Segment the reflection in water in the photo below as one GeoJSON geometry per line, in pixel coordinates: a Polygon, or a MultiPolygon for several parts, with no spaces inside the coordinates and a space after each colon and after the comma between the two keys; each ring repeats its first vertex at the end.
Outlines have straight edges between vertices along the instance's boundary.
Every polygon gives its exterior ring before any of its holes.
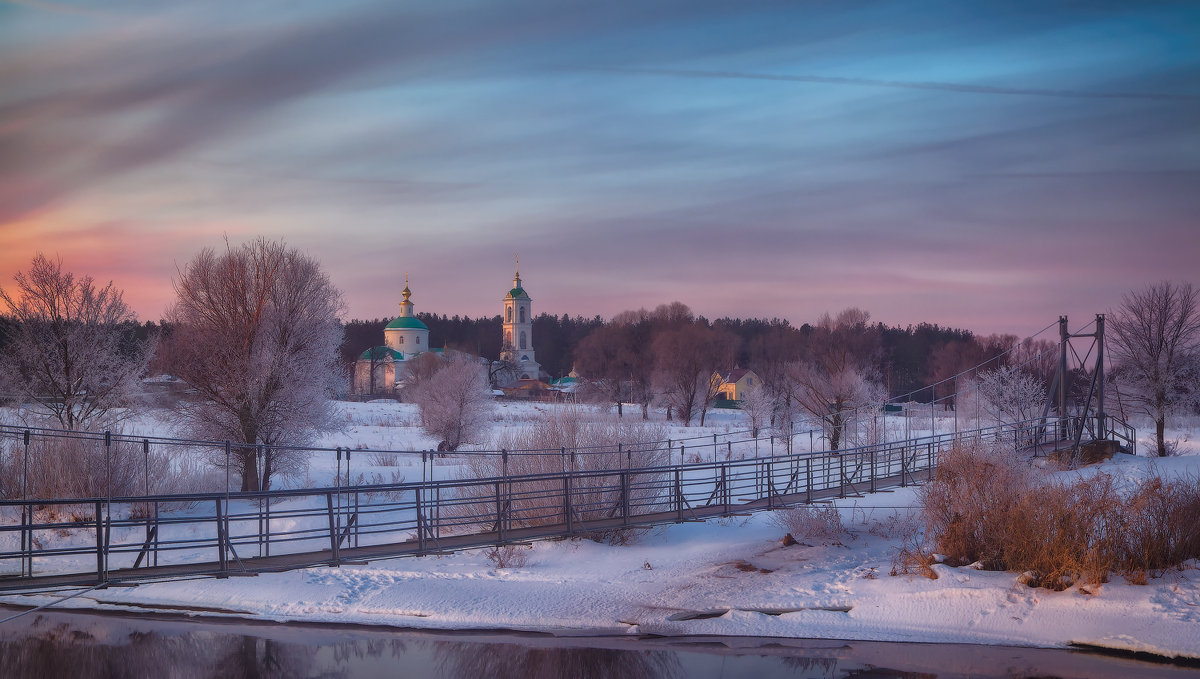
{"type": "Polygon", "coordinates": [[[43,611],[0,626],[0,676],[44,678],[83,677],[202,679],[242,679],[371,677],[570,678],[648,678],[717,677],[909,678],[1058,676],[1063,677],[1171,677],[1191,674],[1192,669],[1057,650],[937,644],[729,638],[688,639],[570,638],[508,634],[473,635],[410,632],[358,627],[201,622],[172,619],[43,611]]]}
{"type": "MultiPolygon", "coordinates": [[[[40,615],[19,635],[4,634],[0,639],[0,667],[4,676],[55,679],[66,677],[102,677],[125,678],[156,676],[183,679],[269,679],[310,675],[308,668],[317,649],[304,644],[290,644],[258,637],[198,631],[190,634],[161,634],[153,631],[123,630],[113,635],[103,628],[82,629],[65,622],[52,622],[40,615]]],[[[329,678],[348,675],[324,673],[329,678]]]]}
{"type": "Polygon", "coordinates": [[[442,643],[435,648],[439,677],[490,677],[498,679],[555,679],[566,677],[577,679],[647,679],[652,678],[673,679],[684,676],[677,654],[669,651],[643,650],[620,650],[608,648],[594,648],[532,647],[509,644],[487,644],[483,650],[477,645],[442,643]]]}

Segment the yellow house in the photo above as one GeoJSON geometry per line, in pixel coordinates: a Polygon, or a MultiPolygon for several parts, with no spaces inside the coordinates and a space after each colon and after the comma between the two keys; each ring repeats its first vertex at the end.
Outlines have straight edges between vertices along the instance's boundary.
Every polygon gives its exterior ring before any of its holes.
{"type": "Polygon", "coordinates": [[[724,400],[741,401],[747,389],[760,386],[762,380],[751,370],[738,368],[721,373],[714,373],[713,380],[717,387],[717,400],[724,400]]]}

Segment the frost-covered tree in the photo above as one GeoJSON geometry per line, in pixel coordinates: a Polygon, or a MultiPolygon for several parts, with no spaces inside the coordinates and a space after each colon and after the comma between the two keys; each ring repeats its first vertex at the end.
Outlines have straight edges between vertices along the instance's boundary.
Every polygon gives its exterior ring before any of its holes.
{"type": "Polygon", "coordinates": [[[998,423],[1026,421],[1039,416],[1044,410],[1048,396],[1044,382],[1035,376],[1019,368],[1010,366],[980,373],[978,381],[974,386],[979,404],[987,416],[998,423]]]}
{"type": "Polygon", "coordinates": [[[1109,315],[1107,325],[1115,370],[1115,382],[1125,403],[1151,417],[1155,424],[1157,452],[1162,457],[1168,453],[1164,432],[1168,415],[1195,404],[1200,397],[1197,369],[1200,351],[1200,299],[1192,284],[1165,281],[1126,294],[1120,307],[1109,315]]]}
{"type": "Polygon", "coordinates": [[[746,415],[750,425],[752,436],[756,438],[759,434],[760,429],[769,425],[777,405],[776,399],[769,389],[761,381],[753,386],[747,388],[740,403],[741,410],[746,415]]]}
{"type": "Polygon", "coordinates": [[[857,408],[883,401],[883,389],[874,376],[875,357],[879,349],[878,333],[868,324],[869,314],[861,309],[847,308],[834,318],[825,313],[816,327],[805,358],[788,364],[787,369],[793,400],[799,408],[822,423],[827,432],[831,449],[838,449],[844,437],[849,415],[857,408]]]}
{"type": "Polygon", "coordinates": [[[235,247],[227,243],[224,252],[205,249],[180,270],[174,284],[178,300],[168,314],[176,326],[172,339],[175,358],[174,372],[200,394],[200,400],[186,405],[179,411],[185,426],[195,437],[225,439],[238,444],[233,465],[242,478],[242,490],[266,490],[274,474],[296,472],[302,462],[293,454],[270,446],[306,445],[316,433],[333,427],[331,395],[346,382],[337,354],[342,335],[339,319],[343,298],[315,259],[282,243],[260,239],[235,247]],[[261,468],[257,465],[256,445],[265,445],[261,468]]]}
{"type": "Polygon", "coordinates": [[[29,270],[15,274],[16,289],[0,289],[0,297],[12,322],[4,325],[9,333],[0,360],[1,383],[5,383],[18,399],[38,405],[65,429],[82,430],[109,426],[126,414],[152,350],[152,342],[137,342],[134,333],[136,319],[111,281],[101,288],[90,276],[79,277],[63,270],[61,260],[51,261],[40,253],[32,260],[29,270]]]}
{"type": "Polygon", "coordinates": [[[484,434],[493,403],[487,379],[487,370],[478,358],[465,354],[447,351],[443,357],[442,366],[431,375],[410,389],[410,397],[418,406],[422,426],[429,435],[440,440],[439,449],[454,451],[464,444],[479,441],[484,434]]]}

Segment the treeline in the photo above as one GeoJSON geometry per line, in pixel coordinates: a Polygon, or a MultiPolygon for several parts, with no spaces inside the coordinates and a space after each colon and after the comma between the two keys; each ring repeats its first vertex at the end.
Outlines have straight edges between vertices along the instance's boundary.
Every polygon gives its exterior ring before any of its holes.
{"type": "MultiPolygon", "coordinates": [[[[987,338],[978,338],[971,331],[926,323],[891,328],[879,322],[870,329],[878,338],[875,368],[890,397],[911,392],[965,368],[989,357],[987,338]]],[[[793,357],[799,356],[812,337],[814,326],[806,323],[797,327],[782,319],[741,319],[724,317],[711,321],[701,316],[691,318],[690,323],[725,332],[733,343],[730,367],[748,367],[753,369],[774,354],[793,357]]],[[[542,313],[533,319],[534,346],[537,358],[548,375],[554,378],[566,376],[582,357],[578,354],[581,342],[600,327],[614,324],[596,316],[590,318],[542,313]]],[[[495,360],[500,356],[502,319],[498,316],[476,318],[419,313],[418,317],[430,328],[430,347],[455,349],[495,360]]],[[[345,322],[341,356],[348,367],[365,349],[382,344],[384,327],[391,319],[372,319],[345,322]]],[[[647,319],[655,312],[644,311],[619,314],[615,320],[623,323],[639,313],[647,319]]],[[[1007,336],[1000,340],[991,339],[992,346],[1015,342],[1015,336],[1007,336]]],[[[649,351],[650,334],[643,336],[644,350],[649,351]]]]}

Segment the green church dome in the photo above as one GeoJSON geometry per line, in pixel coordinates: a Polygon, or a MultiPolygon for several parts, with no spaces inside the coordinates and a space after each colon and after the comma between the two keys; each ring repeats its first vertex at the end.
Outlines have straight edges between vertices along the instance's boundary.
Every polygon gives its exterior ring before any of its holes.
{"type": "Polygon", "coordinates": [[[389,358],[393,360],[403,360],[403,356],[395,350],[385,346],[378,346],[366,350],[360,355],[360,359],[365,360],[372,360],[372,352],[377,352],[374,358],[378,360],[389,358]]]}
{"type": "Polygon", "coordinates": [[[409,329],[428,330],[427,326],[418,318],[409,316],[400,316],[387,324],[386,329],[409,329]]]}

